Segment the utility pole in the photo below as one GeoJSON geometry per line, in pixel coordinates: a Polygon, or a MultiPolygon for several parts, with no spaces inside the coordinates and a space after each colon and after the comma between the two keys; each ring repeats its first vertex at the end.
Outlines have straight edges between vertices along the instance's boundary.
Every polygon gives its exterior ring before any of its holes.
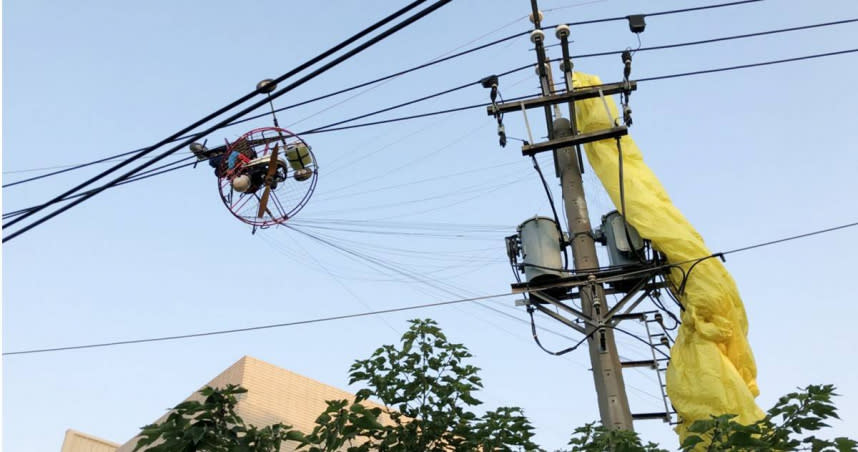
{"type": "MultiPolygon", "coordinates": [[[[607,428],[630,430],[634,429],[619,358],[612,329],[603,327],[603,314],[609,311],[603,284],[592,281],[587,285],[579,288],[580,297],[583,314],[591,319],[591,328],[587,340],[602,424],[607,428]]],[[[555,166],[559,174],[570,236],[575,271],[598,270],[599,266],[583,185],[578,150],[573,146],[554,148],[555,166]]],[[[531,0],[532,18],[534,29],[531,37],[536,49],[542,96],[553,95],[549,74],[550,68],[546,61],[540,14],[536,0],[531,0]]],[[[573,98],[569,101],[570,119],[556,118],[552,121],[551,108],[548,104],[544,106],[549,140],[578,136],[573,98]]],[[[563,64],[567,93],[572,93],[572,69],[568,51],[568,27],[557,30],[562,34],[564,59],[563,64]]]]}
{"type": "MultiPolygon", "coordinates": [[[[580,145],[605,140],[615,140],[619,165],[622,157],[621,137],[627,135],[632,116],[628,101],[630,93],[638,88],[636,82],[629,80],[633,51],[622,52],[623,82],[582,87],[573,87],[573,75],[569,47],[570,28],[566,25],[555,26],[563,56],[561,66],[565,91],[558,94],[554,92],[551,71],[545,51],[545,34],[541,28],[541,17],[536,0],[530,0],[534,28],[530,36],[536,52],[541,96],[498,104],[498,75],[488,76],[481,81],[483,86],[490,89],[491,104],[485,112],[497,120],[500,146],[505,146],[507,139],[503,122],[504,114],[519,111],[523,113],[529,139],[521,148],[522,154],[531,157],[538,172],[542,176],[534,154],[553,151],[556,174],[560,180],[566,215],[568,236],[564,236],[556,210],[553,218],[535,217],[520,224],[517,234],[506,237],[507,253],[518,282],[512,285],[513,293],[530,294],[522,302],[530,313],[533,338],[543,350],[555,356],[570,352],[587,341],[602,424],[609,429],[633,430],[633,420],[658,419],[671,423],[675,414],[669,405],[663,378],[670,357],[656,347],[669,347],[671,339],[660,311],[638,311],[637,307],[644,299],[651,298],[658,309],[666,310],[657,299],[662,290],[666,288],[664,258],[624,220],[625,203],[620,201],[620,210],[603,215],[600,229],[592,230],[582,179],[583,163],[580,145]],[[622,371],[623,367],[648,367],[656,372],[665,411],[631,414],[622,371]],[[605,97],[622,94],[623,124],[616,118],[606,129],[580,131],[576,122],[576,101],[602,98],[607,114],[612,115],[605,97]],[[615,329],[632,334],[619,328],[619,322],[637,319],[646,329],[646,339],[652,350],[652,359],[620,361],[614,337],[615,329]],[[532,315],[537,311],[582,334],[584,338],[573,346],[556,352],[545,349],[539,341],[532,315]],[[534,143],[527,116],[527,109],[544,110],[548,140],[534,143]],[[596,252],[596,240],[604,245],[611,264],[606,267],[600,266],[596,252]],[[573,254],[571,270],[568,262],[561,268],[561,255],[569,245],[573,254]],[[569,119],[562,117],[560,104],[568,104],[569,119]],[[576,298],[581,301],[580,309],[565,301],[576,298]],[[620,295],[610,307],[606,295],[620,295]],[[517,272],[525,273],[526,281],[522,281],[517,272]]],[[[645,29],[644,15],[631,15],[627,17],[631,32],[640,33],[645,29]]],[[[619,167],[620,200],[623,196],[622,166],[619,167]]]]}

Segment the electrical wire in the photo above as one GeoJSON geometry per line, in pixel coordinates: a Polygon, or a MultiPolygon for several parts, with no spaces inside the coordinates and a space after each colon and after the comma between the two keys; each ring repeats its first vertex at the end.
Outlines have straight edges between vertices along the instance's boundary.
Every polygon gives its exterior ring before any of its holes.
{"type": "MultiPolygon", "coordinates": [[[[83,168],[97,164],[114,160],[121,157],[144,151],[146,148],[139,149],[119,154],[103,158],[93,161],[80,164],[66,166],[61,169],[44,174],[9,183],[2,185],[2,188],[6,188],[41,179],[83,168]]],[[[13,173],[17,171],[6,171],[3,174],[13,173]]],[[[16,172],[30,171],[32,170],[20,170],[16,172]]],[[[37,171],[40,169],[35,169],[31,171],[37,171]]]]}
{"type": "Polygon", "coordinates": [[[637,82],[643,82],[663,80],[691,76],[744,69],[784,63],[808,60],[813,59],[840,55],[858,52],[858,48],[850,49],[790,58],[761,62],[711,69],[681,73],[651,77],[637,79],[637,82]]]}
{"type": "Polygon", "coordinates": [[[569,260],[566,246],[564,244],[564,232],[561,225],[553,197],[543,173],[535,156],[531,155],[532,162],[533,166],[540,178],[542,184],[547,196],[549,203],[560,238],[560,245],[564,259],[563,270],[569,269],[569,260]]]}
{"type": "MultiPolygon", "coordinates": [[[[457,289],[457,288],[447,283],[429,278],[424,275],[414,273],[402,268],[398,268],[391,264],[382,260],[349,249],[336,244],[330,240],[315,234],[312,234],[289,225],[286,225],[286,227],[302,234],[342,252],[365,261],[379,267],[393,271],[412,280],[444,292],[453,296],[461,296],[448,288],[457,289]]],[[[492,307],[481,303],[477,303],[478,306],[489,310],[517,321],[526,323],[528,322],[492,307]]],[[[561,333],[542,328],[546,331],[568,340],[573,340],[573,339],[561,333]]]]}
{"type": "Polygon", "coordinates": [[[551,351],[542,345],[536,331],[535,319],[533,314],[534,308],[529,306],[527,310],[530,317],[530,321],[532,336],[539,348],[548,354],[555,356],[560,356],[575,350],[586,341],[593,336],[594,333],[598,331],[598,329],[594,329],[572,346],[559,351],[551,351]]]}
{"type": "MultiPolygon", "coordinates": [[[[271,324],[245,328],[241,328],[177,335],[90,344],[26,350],[3,353],[3,356],[12,355],[19,355],[68,350],[103,347],[141,343],[174,340],[234,333],[315,323],[396,312],[482,300],[514,295],[509,293],[466,298],[455,300],[375,311],[292,322],[271,324]]],[[[733,254],[831,232],[858,226],[858,221],[837,226],[750,245],[715,254],[733,254]]],[[[612,328],[642,341],[642,339],[614,325],[612,328]]],[[[711,255],[695,259],[690,259],[679,264],[683,264],[710,258],[715,255],[711,255]]]]}
{"type": "Polygon", "coordinates": [[[659,349],[657,345],[654,345],[642,338],[637,335],[619,327],[615,325],[605,325],[605,328],[609,328],[623,333],[645,344],[650,348],[664,356],[665,358],[670,359],[670,355],[666,353],[659,349]]]}
{"type": "MultiPolygon", "coordinates": [[[[526,35],[530,31],[526,31],[507,36],[494,41],[394,73],[349,87],[319,96],[274,110],[279,112],[305,105],[391,79],[484,49],[526,35]]],[[[754,33],[743,35],[699,41],[688,43],[672,44],[640,49],[640,51],[665,49],[690,45],[702,44],[764,35],[777,33],[807,29],[853,22],[858,19],[847,20],[754,33]]],[[[62,170],[3,185],[3,188],[9,187],[78,169],[135,153],[147,151],[151,147],[144,147],[136,150],[114,155],[86,163],[71,166],[62,170]]],[[[751,0],[746,2],[736,2],[677,10],[672,10],[646,14],[644,16],[655,16],[742,4],[760,0],[751,0]]],[[[628,16],[616,17],[568,23],[572,26],[620,20],[626,19],[628,16]]],[[[271,113],[267,112],[228,123],[227,126],[243,123],[266,116],[271,113]]],[[[613,51],[591,54],[580,55],[573,58],[583,58],[618,54],[623,51],[613,51]]],[[[191,138],[199,138],[198,134],[179,136],[170,142],[191,138]]],[[[471,41],[473,42],[498,30],[495,30],[471,41]]],[[[545,27],[547,29],[556,28],[557,24],[545,27]]],[[[501,30],[515,22],[500,27],[501,30]]],[[[5,171],[5,175],[14,171],[5,171]]]]}
{"type": "Polygon", "coordinates": [[[503,297],[512,295],[507,293],[474,297],[431,303],[350,314],[339,315],[305,320],[262,325],[250,327],[209,331],[205,332],[137,339],[69,346],[4,352],[2,356],[22,355],[51,352],[96,348],[143,343],[177,340],[209,336],[230,334],[261,330],[287,327],[355,318],[435,307],[503,297]]]}
{"type": "MultiPolygon", "coordinates": [[[[508,36],[474,48],[437,60],[410,68],[405,70],[304,101],[275,110],[279,112],[321,100],[383,81],[391,79],[408,73],[489,47],[522,36],[525,32],[508,36]]],[[[749,38],[782,33],[853,23],[858,20],[854,18],[822,23],[785,28],[688,42],[646,47],[635,50],[641,52],[707,44],[732,40],[749,38]]],[[[147,150],[149,148],[142,148],[127,152],[80,164],[67,166],[60,170],[5,184],[1,187],[6,188],[98,164],[124,156],[147,150]]],[[[575,55],[571,58],[581,59],[621,54],[622,50],[575,55]]],[[[269,112],[229,123],[233,125],[268,116],[269,112]]],[[[533,65],[529,65],[506,72],[505,75],[527,69],[533,65]]],[[[196,134],[178,137],[176,141],[189,138],[197,138],[196,134]]],[[[443,94],[436,93],[426,96],[426,100],[443,94]]],[[[469,85],[440,92],[442,93],[455,91],[469,85]]],[[[362,116],[369,116],[380,113],[375,112],[362,116]]],[[[4,174],[13,173],[17,171],[5,171],[4,174]]],[[[357,117],[341,122],[354,121],[357,117]]],[[[324,125],[314,129],[325,129],[324,125]]],[[[18,170],[17,172],[37,170],[18,170]]],[[[555,46],[549,44],[548,48],[555,46]]],[[[394,107],[388,107],[387,111],[394,107]]]]}
{"type": "MultiPolygon", "coordinates": [[[[267,98],[257,102],[200,133],[199,136],[204,136],[238,118],[305,83],[373,45],[417,21],[445,5],[453,0],[439,0],[397,24],[373,37],[349,51],[287,86],[269,94],[267,98]]],[[[3,242],[11,240],[94,196],[104,190],[131,176],[189,144],[189,140],[164,152],[152,160],[113,180],[95,191],[68,204],[4,237],[3,242]]],[[[162,141],[150,149],[133,157],[103,173],[102,177],[139,158],[193,128],[226,111],[252,97],[257,92],[253,92],[215,113],[162,141]]],[[[356,38],[349,39],[276,79],[273,83],[281,81],[293,75],[330,54],[352,43],[356,38]]],[[[418,0],[411,5],[404,8],[356,35],[362,36],[403,14],[425,0],[418,0]]],[[[7,227],[45,208],[50,204],[45,204],[32,211],[11,220],[7,227]]],[[[53,199],[58,200],[92,182],[87,182],[53,199]]]]}
{"type": "MultiPolygon", "coordinates": [[[[637,79],[637,83],[655,81],[720,72],[752,68],[833,56],[858,52],[858,48],[853,49],[808,55],[798,57],[733,66],[657,76],[637,79]]],[[[321,133],[380,125],[408,120],[428,117],[490,106],[492,103],[482,103],[466,106],[383,120],[338,127],[311,133],[321,133]]],[[[72,196],[65,197],[61,196],[45,203],[16,211],[13,214],[22,215],[21,211],[32,213],[44,207],[71,199],[72,196]]],[[[118,184],[109,184],[87,192],[84,196],[99,192],[118,184]]],[[[520,100],[530,96],[521,96],[509,100],[511,101],[520,100]]],[[[4,219],[14,215],[10,213],[3,215],[4,219]]],[[[161,174],[168,172],[168,170],[160,173],[161,174]]],[[[189,164],[181,167],[191,166],[189,164]]]]}
{"type": "MultiPolygon", "coordinates": [[[[48,206],[53,202],[71,194],[92,183],[103,178],[149,153],[166,144],[176,141],[180,136],[233,109],[256,96],[259,93],[255,90],[245,95],[188,126],[120,163],[94,177],[58,196],[49,202],[39,206],[32,211],[8,223],[3,227],[8,227],[48,206]]],[[[417,0],[390,15],[294,68],[288,72],[274,79],[271,83],[276,84],[293,76],[342,49],[400,16],[424,2],[426,0],[417,0]]],[[[254,104],[254,108],[265,104],[272,98],[276,98],[287,91],[282,89],[264,101],[259,101],[254,104]]],[[[158,158],[163,158],[179,148],[164,153],[158,158]]],[[[4,242],[20,233],[16,233],[3,238],[4,242]]],[[[128,176],[124,175],[113,182],[117,182],[128,176]]],[[[135,169],[129,176],[139,170],[135,169]]],[[[315,73],[322,73],[318,69],[315,73]]],[[[346,54],[351,54],[354,50],[346,54]]],[[[195,136],[203,136],[199,134],[195,136]]]]}

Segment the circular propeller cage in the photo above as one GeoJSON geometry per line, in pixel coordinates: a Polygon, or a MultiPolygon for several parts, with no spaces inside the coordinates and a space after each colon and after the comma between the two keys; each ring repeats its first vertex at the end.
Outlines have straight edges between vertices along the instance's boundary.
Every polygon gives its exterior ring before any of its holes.
{"type": "Polygon", "coordinates": [[[239,220],[257,227],[266,227],[283,223],[292,217],[306,205],[314,191],[318,176],[318,167],[309,145],[302,139],[288,130],[276,127],[265,127],[249,131],[228,145],[218,168],[218,184],[221,198],[225,205],[239,220]]]}

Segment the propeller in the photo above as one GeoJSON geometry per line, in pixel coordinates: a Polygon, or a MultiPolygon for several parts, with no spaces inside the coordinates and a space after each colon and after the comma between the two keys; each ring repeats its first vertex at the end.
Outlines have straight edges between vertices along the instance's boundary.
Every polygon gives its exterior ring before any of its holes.
{"type": "Polygon", "coordinates": [[[267,173],[265,179],[265,189],[259,203],[258,218],[262,219],[267,209],[267,204],[269,199],[272,186],[277,169],[279,149],[279,144],[275,144],[273,151],[272,151],[267,173]]]}

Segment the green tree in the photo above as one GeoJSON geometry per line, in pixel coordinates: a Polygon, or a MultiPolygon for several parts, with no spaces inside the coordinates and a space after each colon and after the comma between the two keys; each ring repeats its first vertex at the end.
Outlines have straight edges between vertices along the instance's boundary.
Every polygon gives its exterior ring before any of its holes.
{"type": "Polygon", "coordinates": [[[502,407],[478,417],[471,409],[482,404],[474,395],[483,386],[476,367],[466,362],[472,356],[463,344],[450,343],[433,320],[412,320],[410,328],[402,337],[401,347],[386,345],[378,348],[369,359],[355,361],[350,370],[350,383],[363,383],[366,387],[358,391],[353,401],[343,400],[328,402],[328,408],[317,420],[317,426],[306,436],[303,446],[311,452],[334,451],[344,447],[349,451],[472,451],[541,450],[532,440],[533,428],[520,409],[515,407],[502,407]],[[380,401],[383,409],[363,403],[371,398],[380,401]]]}
{"type": "MultiPolygon", "coordinates": [[[[462,344],[450,343],[435,322],[430,320],[412,320],[400,346],[386,345],[378,348],[369,359],[355,361],[350,370],[350,383],[363,383],[354,400],[328,400],[326,410],[318,416],[314,430],[306,435],[280,423],[260,428],[245,423],[235,410],[239,395],[248,391],[232,384],[222,389],[207,387],[200,391],[204,401],[188,401],[177,405],[162,423],[145,426],[135,449],[156,452],[276,452],[284,442],[291,441],[310,452],[423,451],[485,451],[542,450],[532,442],[533,427],[518,407],[502,407],[479,416],[470,410],[482,404],[474,395],[483,386],[477,368],[467,362],[472,356],[462,344]]],[[[829,426],[825,421],[839,418],[833,400],[836,395],[833,385],[811,385],[780,398],[764,419],[752,425],[738,424],[730,414],[694,422],[680,450],[714,452],[807,450],[814,452],[858,451],[858,442],[848,438],[821,439],[814,436],[829,426]]],[[[569,444],[574,452],[665,452],[658,445],[644,441],[634,432],[611,430],[592,423],[575,429],[569,444]]]]}
{"type": "Polygon", "coordinates": [[[187,401],[179,404],[171,411],[163,422],[143,427],[135,451],[144,448],[148,452],[278,452],[283,441],[303,439],[301,434],[280,423],[260,428],[253,426],[246,426],[242,418],[236,412],[237,396],[248,391],[236,385],[229,385],[222,389],[206,387],[200,391],[204,401],[187,401]]]}
{"type": "Polygon", "coordinates": [[[602,452],[606,451],[619,452],[668,452],[658,447],[658,445],[651,442],[644,444],[636,432],[623,430],[608,429],[594,423],[589,423],[581,427],[575,429],[569,444],[573,446],[571,450],[574,452],[602,452]]]}
{"type": "MultiPolygon", "coordinates": [[[[765,418],[751,425],[743,425],[734,421],[735,415],[714,416],[710,419],[696,421],[689,428],[690,434],[680,447],[682,451],[726,452],[807,450],[815,452],[829,452],[858,451],[858,441],[843,437],[826,440],[810,435],[830,426],[824,420],[831,418],[839,419],[832,398],[836,396],[833,385],[810,385],[797,392],[786,394],[769,410],[765,418]]],[[[611,430],[590,423],[575,430],[570,443],[573,452],[662,452],[655,443],[644,443],[634,432],[611,430]]]]}
{"type": "Polygon", "coordinates": [[[776,404],[768,411],[766,417],[754,424],[743,425],[733,421],[734,415],[713,416],[710,420],[697,420],[688,428],[691,433],[682,444],[682,450],[689,451],[704,448],[708,451],[778,451],[809,450],[814,452],[831,451],[858,451],[858,442],[845,437],[838,437],[831,440],[821,439],[811,434],[830,426],[824,421],[829,418],[840,419],[832,400],[836,395],[834,385],[810,385],[797,392],[790,393],[780,398],[776,404]]]}

